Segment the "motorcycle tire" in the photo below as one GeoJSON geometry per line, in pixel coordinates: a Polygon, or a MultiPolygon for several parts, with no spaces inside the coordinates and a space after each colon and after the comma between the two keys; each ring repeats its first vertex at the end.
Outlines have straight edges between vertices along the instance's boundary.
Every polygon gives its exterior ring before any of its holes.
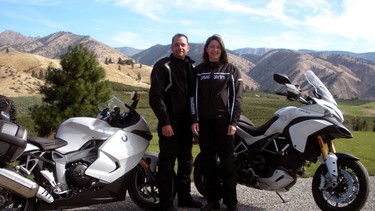
{"type": "Polygon", "coordinates": [[[0,186],[0,210],[11,210],[28,211],[32,211],[36,210],[35,207],[35,203],[34,198],[29,198],[27,199],[19,196],[13,193],[5,188],[0,186]]]}
{"type": "MultiPolygon", "coordinates": [[[[148,176],[146,171],[142,166],[138,166],[133,169],[128,190],[129,195],[134,203],[139,207],[145,210],[157,210],[160,206],[160,196],[158,186],[158,181],[152,180],[150,176],[148,176]]],[[[172,180],[172,193],[174,197],[176,194],[176,188],[174,180],[172,180]]],[[[154,174],[154,178],[156,178],[156,171],[151,173],[154,174]]]]}
{"type": "MultiPolygon", "coordinates": [[[[194,162],[194,166],[193,177],[195,186],[197,190],[202,196],[206,197],[207,195],[207,188],[205,182],[205,177],[203,173],[205,168],[203,164],[204,164],[204,160],[202,154],[199,153],[196,157],[194,162]]],[[[220,163],[218,159],[218,165],[220,169],[220,163]]],[[[222,183],[221,180],[220,183],[222,183]]],[[[219,194],[222,195],[222,193],[219,194]]]]}
{"type": "Polygon", "coordinates": [[[196,157],[194,162],[194,166],[193,177],[195,186],[197,190],[202,196],[206,197],[207,195],[207,189],[205,183],[205,178],[203,174],[203,169],[204,169],[203,165],[204,159],[203,161],[203,156],[199,153],[196,157]]]}
{"type": "Polygon", "coordinates": [[[312,191],[313,197],[316,203],[320,209],[329,211],[333,210],[348,211],[359,210],[363,207],[366,202],[369,192],[369,182],[368,173],[364,166],[357,160],[349,159],[338,159],[338,183],[336,187],[330,187],[323,190],[320,189],[321,184],[325,185],[325,175],[328,174],[327,169],[325,165],[320,165],[316,171],[313,177],[312,184],[312,191]]]}

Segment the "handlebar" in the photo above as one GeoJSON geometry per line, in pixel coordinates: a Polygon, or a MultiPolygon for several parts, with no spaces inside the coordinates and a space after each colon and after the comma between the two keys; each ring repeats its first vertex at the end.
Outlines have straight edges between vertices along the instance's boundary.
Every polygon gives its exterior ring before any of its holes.
{"type": "Polygon", "coordinates": [[[289,95],[285,92],[282,92],[276,91],[276,94],[279,95],[283,96],[287,96],[289,95]]]}
{"type": "Polygon", "coordinates": [[[306,99],[300,96],[298,98],[294,98],[290,96],[287,92],[283,92],[277,91],[276,92],[277,95],[286,96],[288,100],[293,101],[297,101],[302,103],[303,104],[309,104],[309,100],[308,99],[309,97],[306,98],[306,99]]]}
{"type": "Polygon", "coordinates": [[[136,92],[133,92],[131,96],[132,101],[131,105],[128,104],[119,99],[115,96],[109,101],[104,104],[107,104],[107,108],[105,108],[99,113],[98,118],[105,121],[114,127],[124,128],[133,118],[135,116],[138,114],[136,110],[136,108],[140,98],[140,94],[136,92]],[[123,111],[119,110],[122,109],[123,111]]]}

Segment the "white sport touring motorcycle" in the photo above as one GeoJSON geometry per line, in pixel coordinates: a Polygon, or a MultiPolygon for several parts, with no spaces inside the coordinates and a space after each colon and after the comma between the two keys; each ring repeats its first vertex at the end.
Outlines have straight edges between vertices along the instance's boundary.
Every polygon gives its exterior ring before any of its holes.
{"type": "Polygon", "coordinates": [[[97,118],[81,117],[70,118],[62,123],[58,128],[55,139],[35,138],[28,138],[26,129],[18,125],[3,121],[0,122],[0,210],[40,210],[63,209],[93,205],[125,200],[126,196],[126,190],[137,205],[145,209],[152,209],[159,206],[159,198],[156,177],[158,154],[146,151],[152,138],[150,129],[144,118],[135,110],[140,94],[133,92],[133,104],[129,106],[116,97],[105,103],[99,105],[100,112],[97,118]]]}
{"type": "MultiPolygon", "coordinates": [[[[237,183],[250,187],[263,190],[274,191],[281,197],[278,192],[288,191],[297,181],[297,177],[304,173],[304,167],[318,161],[322,164],[317,168],[312,181],[312,194],[317,205],[323,210],[360,210],[366,202],[369,192],[369,184],[368,173],[357,157],[347,154],[336,152],[332,141],[337,138],[352,138],[351,132],[343,125],[344,119],[342,113],[337,107],[336,102],[326,87],[312,71],[306,71],[305,76],[307,81],[303,85],[313,85],[312,96],[301,97],[301,91],[291,83],[287,76],[283,74],[274,74],[274,79],[277,83],[285,85],[287,92],[277,92],[277,94],[285,96],[290,100],[298,101],[304,105],[300,107],[289,106],[279,109],[272,118],[262,125],[256,127],[246,116],[240,116],[235,137],[235,152],[237,168],[237,183]]],[[[204,161],[199,154],[195,160],[194,179],[197,189],[202,195],[206,194],[202,165],[204,161]]]]}

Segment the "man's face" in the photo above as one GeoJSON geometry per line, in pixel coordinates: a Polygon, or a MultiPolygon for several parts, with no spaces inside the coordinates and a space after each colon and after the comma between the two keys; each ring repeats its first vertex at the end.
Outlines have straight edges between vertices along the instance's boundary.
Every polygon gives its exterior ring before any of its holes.
{"type": "Polygon", "coordinates": [[[189,46],[187,40],[184,36],[182,36],[174,38],[174,40],[171,47],[171,50],[174,56],[175,57],[180,59],[184,59],[187,54],[187,53],[189,50],[189,46]]]}

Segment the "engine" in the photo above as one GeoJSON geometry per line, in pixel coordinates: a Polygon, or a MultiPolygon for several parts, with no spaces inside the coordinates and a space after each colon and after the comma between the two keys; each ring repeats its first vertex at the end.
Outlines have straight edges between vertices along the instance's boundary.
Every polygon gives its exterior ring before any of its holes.
{"type": "Polygon", "coordinates": [[[92,178],[84,174],[89,165],[89,163],[81,161],[73,163],[69,164],[66,173],[66,177],[67,183],[68,183],[73,195],[76,193],[81,192],[92,185],[93,184],[97,182],[97,179],[92,178]]]}
{"type": "MultiPolygon", "coordinates": [[[[237,140],[237,143],[235,151],[237,155],[238,180],[240,184],[253,186],[257,186],[264,180],[270,180],[274,181],[275,178],[289,178],[286,183],[295,178],[297,174],[302,175],[303,174],[305,162],[298,155],[288,144],[287,139],[278,137],[278,139],[270,140],[266,140],[250,147],[246,145],[246,142],[237,140]]],[[[274,184],[277,188],[278,184],[274,184]]],[[[264,187],[261,189],[269,189],[264,187]]]]}

